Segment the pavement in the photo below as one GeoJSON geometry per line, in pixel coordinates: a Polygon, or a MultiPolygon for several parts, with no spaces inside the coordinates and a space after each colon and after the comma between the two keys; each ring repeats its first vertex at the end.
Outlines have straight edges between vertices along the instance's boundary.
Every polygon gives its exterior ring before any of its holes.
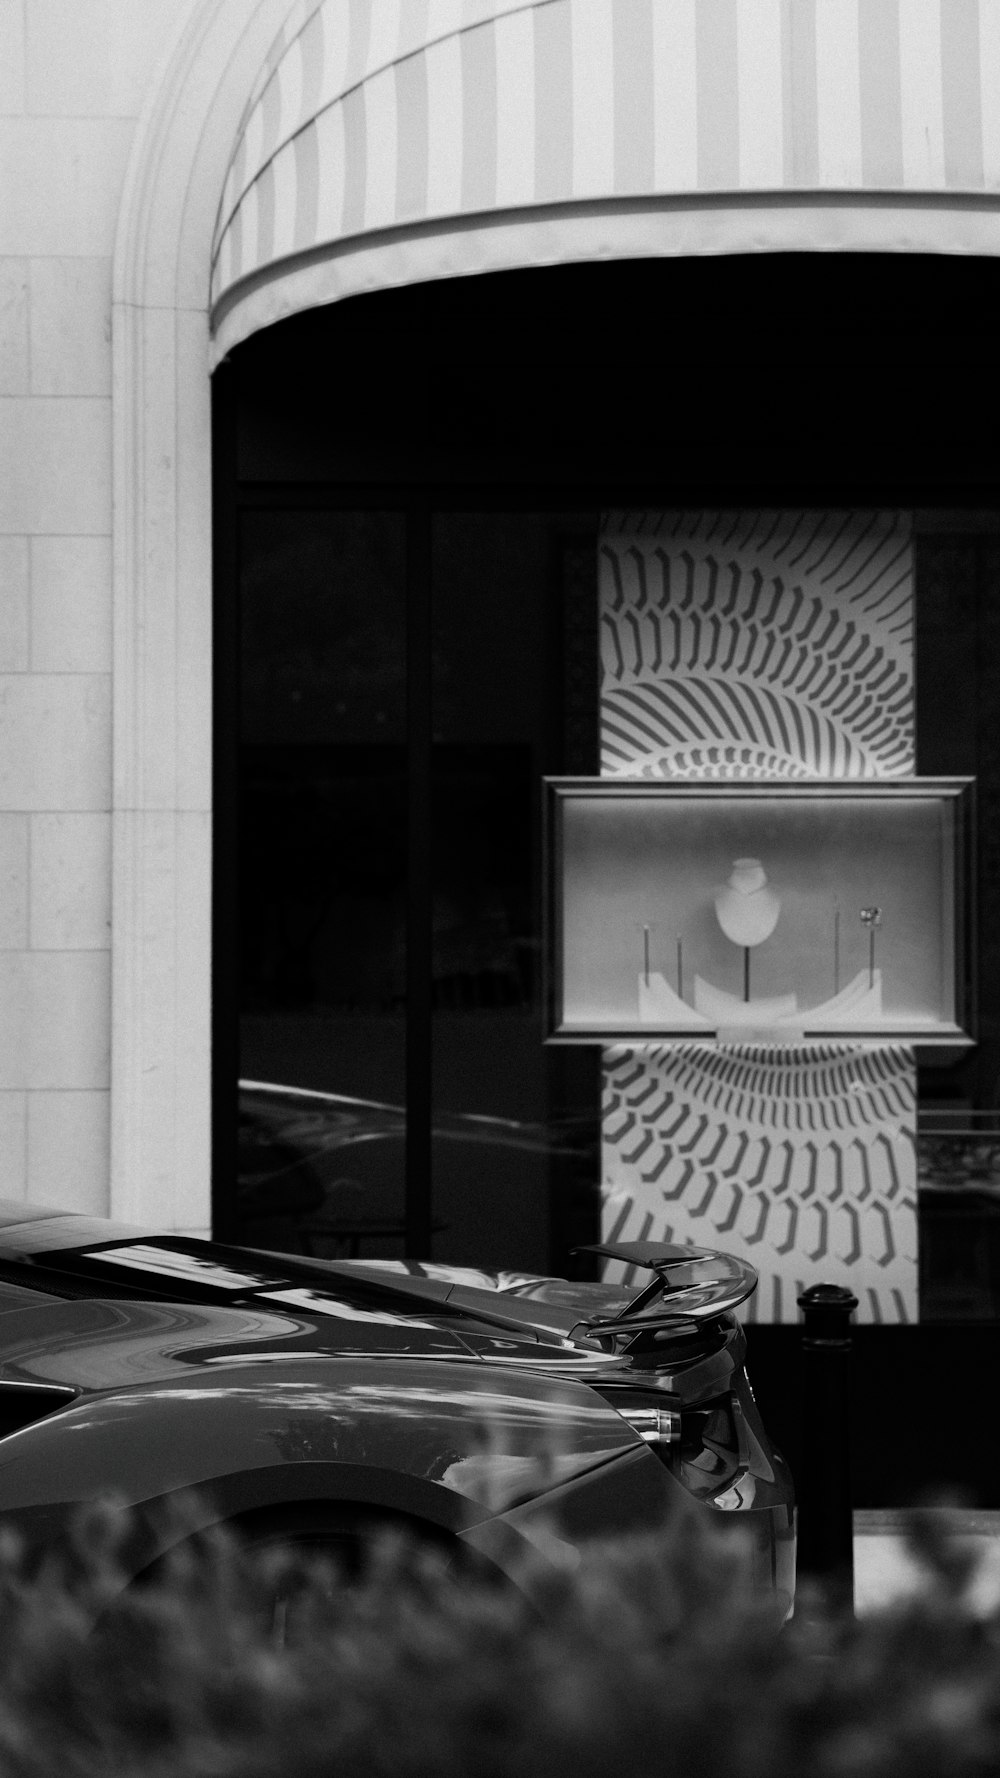
{"type": "MultiPolygon", "coordinates": [[[[854,1513],[855,1611],[862,1616],[913,1593],[921,1585],[921,1571],[906,1547],[907,1513],[894,1510],[867,1510],[854,1513]]],[[[1000,1512],[947,1508],[934,1511],[947,1535],[956,1539],[976,1556],[976,1573],[970,1597],[975,1607],[985,1612],[1000,1607],[1000,1512]]]]}

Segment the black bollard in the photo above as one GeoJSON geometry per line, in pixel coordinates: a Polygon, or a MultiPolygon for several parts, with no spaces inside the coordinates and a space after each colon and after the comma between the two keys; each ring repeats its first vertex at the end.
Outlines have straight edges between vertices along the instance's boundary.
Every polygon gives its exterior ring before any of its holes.
{"type": "Polygon", "coordinates": [[[829,1595],[843,1610],[854,1611],[853,1519],[850,1465],[850,1411],[851,1317],[859,1301],[847,1288],[821,1283],[810,1288],[797,1298],[804,1320],[801,1351],[802,1439],[798,1492],[798,1570],[803,1576],[820,1582],[829,1595]]]}

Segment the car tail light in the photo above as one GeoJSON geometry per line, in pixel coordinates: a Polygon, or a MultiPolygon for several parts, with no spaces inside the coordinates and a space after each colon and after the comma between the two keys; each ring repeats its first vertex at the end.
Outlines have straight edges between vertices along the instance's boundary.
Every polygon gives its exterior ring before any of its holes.
{"type": "Polygon", "coordinates": [[[682,1416],[676,1409],[659,1405],[647,1407],[622,1407],[616,1401],[615,1406],[620,1415],[645,1442],[656,1448],[665,1455],[680,1443],[682,1436],[682,1416]]]}
{"type": "Polygon", "coordinates": [[[725,1394],[683,1410],[680,1437],[676,1450],[674,1466],[679,1478],[691,1493],[700,1498],[715,1497],[730,1484],[740,1468],[739,1439],[730,1395],[725,1394]]]}
{"type": "Polygon", "coordinates": [[[739,1439],[730,1396],[723,1394],[694,1406],[623,1405],[618,1397],[611,1398],[616,1410],[645,1442],[650,1445],[689,1491],[698,1498],[713,1498],[728,1487],[740,1469],[739,1439]]]}

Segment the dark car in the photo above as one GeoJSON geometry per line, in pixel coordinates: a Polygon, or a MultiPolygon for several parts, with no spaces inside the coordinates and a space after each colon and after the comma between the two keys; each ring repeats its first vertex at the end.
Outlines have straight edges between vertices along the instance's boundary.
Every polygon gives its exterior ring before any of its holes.
{"type": "Polygon", "coordinates": [[[250,1537],[301,1537],[339,1545],[387,1522],[447,1543],[504,1573],[514,1573],[525,1546],[547,1534],[575,1544],[593,1535],[654,1526],[683,1501],[749,1529],[759,1583],[791,1601],[794,1582],[794,1512],[789,1472],[762,1427],[744,1369],[745,1339],[733,1312],[756,1286],[753,1268],[726,1254],[640,1241],[599,1249],[643,1273],[640,1289],[397,1261],[325,1260],[224,1245],[17,1203],[0,1205],[0,1515],[40,1547],[62,1535],[78,1503],[109,1493],[136,1509],[135,1571],[162,1555],[164,1504],[192,1489],[202,1521],[234,1523],[250,1537]]]}

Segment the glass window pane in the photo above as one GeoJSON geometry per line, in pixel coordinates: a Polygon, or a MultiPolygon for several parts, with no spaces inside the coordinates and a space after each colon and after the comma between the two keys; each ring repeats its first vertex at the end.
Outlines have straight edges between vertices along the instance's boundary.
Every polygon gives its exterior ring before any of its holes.
{"type": "Polygon", "coordinates": [[[573,1265],[568,1249],[577,1239],[597,1238],[599,1173],[597,1054],[555,1052],[542,1043],[540,781],[546,772],[596,770],[596,515],[452,513],[435,519],[433,560],[434,728],[432,767],[434,1203],[437,1259],[547,1271],[573,1265]]]}
{"type": "Polygon", "coordinates": [[[403,1221],[406,830],[405,706],[405,529],[401,514],[259,510],[244,514],[240,541],[241,699],[238,820],[240,961],[240,1233],[244,1240],[320,1252],[399,1251],[403,1221]]]}
{"type": "Polygon", "coordinates": [[[976,778],[976,930],[970,935],[977,1042],[971,1050],[943,1063],[932,1057],[921,1067],[917,1141],[921,1320],[927,1322],[979,1322],[1000,1320],[1000,934],[992,917],[1000,884],[1000,746],[996,720],[996,686],[1000,678],[1000,545],[993,520],[974,514],[938,511],[918,515],[916,547],[918,769],[925,775],[968,775],[976,778]]]}
{"type": "Polygon", "coordinates": [[[246,743],[401,743],[405,732],[405,524],[399,513],[272,510],[243,513],[240,540],[241,739],[246,743]]]}

